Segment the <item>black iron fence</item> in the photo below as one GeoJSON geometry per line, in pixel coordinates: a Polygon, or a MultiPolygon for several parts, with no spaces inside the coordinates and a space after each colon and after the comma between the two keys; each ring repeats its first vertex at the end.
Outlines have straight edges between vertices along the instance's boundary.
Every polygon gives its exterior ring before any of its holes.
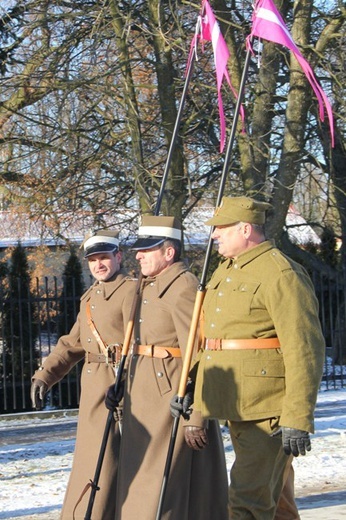
{"type": "MultiPolygon", "coordinates": [[[[43,363],[56,344],[59,336],[69,331],[76,318],[79,308],[79,295],[76,294],[74,280],[52,278],[34,279],[34,287],[24,291],[19,280],[17,292],[9,291],[4,279],[0,287],[0,413],[8,413],[31,410],[30,392],[31,376],[39,365],[43,363]]],[[[327,388],[333,388],[337,385],[344,386],[346,377],[346,349],[345,345],[346,331],[346,276],[341,275],[329,279],[315,274],[313,280],[320,305],[320,318],[326,341],[326,355],[323,379],[327,388]]],[[[69,374],[50,391],[47,400],[47,408],[78,408],[80,393],[80,378],[81,364],[78,364],[69,374]]]]}
{"type": "MultiPolygon", "coordinates": [[[[76,319],[79,310],[80,296],[75,289],[80,285],[72,278],[50,278],[46,277],[42,279],[35,278],[29,286],[22,284],[20,278],[14,281],[15,286],[9,287],[6,278],[1,281],[0,290],[0,413],[8,413],[31,410],[30,389],[32,375],[54,348],[59,337],[69,331],[76,319]]],[[[80,393],[80,373],[82,364],[78,363],[65,378],[52,388],[46,398],[47,408],[78,408],[80,393]]]]}

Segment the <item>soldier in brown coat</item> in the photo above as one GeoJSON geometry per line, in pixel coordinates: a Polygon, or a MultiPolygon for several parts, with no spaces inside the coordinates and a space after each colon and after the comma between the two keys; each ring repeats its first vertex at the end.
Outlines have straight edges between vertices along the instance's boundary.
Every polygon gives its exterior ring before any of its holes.
{"type": "MultiPolygon", "coordinates": [[[[45,393],[66,375],[79,360],[85,360],[81,376],[81,394],[75,452],[72,469],[64,501],[61,520],[80,520],[84,519],[88,504],[90,491],[84,495],[73,516],[73,511],[85,486],[94,475],[108,413],[104,403],[105,392],[115,379],[115,357],[117,353],[117,346],[122,344],[134,294],[135,284],[126,274],[121,267],[121,253],[119,249],[118,232],[101,230],[84,242],[84,249],[90,270],[96,281],[84,294],[81,299],[80,311],[75,324],[68,335],[62,336],[54,349],[34,375],[31,394],[34,407],[41,408],[45,393]]],[[[114,422],[111,428],[99,483],[100,490],[96,494],[93,510],[93,520],[114,520],[115,510],[114,496],[116,483],[120,437],[118,422],[114,422]]]]}
{"type": "MultiPolygon", "coordinates": [[[[156,516],[161,486],[172,427],[172,419],[169,408],[171,398],[177,392],[196,294],[197,280],[180,259],[182,234],[180,221],[172,217],[147,216],[143,218],[138,239],[133,247],[137,252],[136,257],[140,264],[143,279],[134,330],[134,344],[127,371],[123,409],[123,434],[120,453],[118,486],[116,497],[116,520],[153,520],[156,516]]],[[[227,506],[227,477],[224,453],[218,421],[203,421],[199,413],[194,413],[188,421],[180,422],[163,509],[162,520],[224,520],[228,519],[227,506]],[[196,449],[189,448],[184,439],[184,432],[189,444],[196,449]]],[[[108,394],[110,408],[116,401],[116,396],[112,395],[113,385],[108,394]]]]}
{"type": "Polygon", "coordinates": [[[207,287],[204,305],[206,347],[196,359],[196,364],[191,373],[196,379],[195,402],[194,408],[202,412],[203,417],[228,419],[235,456],[235,461],[231,470],[231,480],[229,497],[231,519],[273,520],[292,456],[304,455],[310,448],[310,433],[314,432],[313,415],[324,362],[324,342],[318,316],[318,306],[311,282],[305,270],[275,248],[274,243],[265,239],[263,228],[265,212],[271,205],[246,197],[224,198],[214,217],[206,223],[214,227],[212,238],[217,240],[219,252],[225,259],[215,271],[207,287]]]}

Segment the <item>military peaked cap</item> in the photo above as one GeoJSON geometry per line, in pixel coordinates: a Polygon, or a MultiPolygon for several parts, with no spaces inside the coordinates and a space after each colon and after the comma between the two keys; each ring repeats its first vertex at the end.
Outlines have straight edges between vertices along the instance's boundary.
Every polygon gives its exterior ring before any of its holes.
{"type": "Polygon", "coordinates": [[[138,231],[138,238],[131,248],[131,249],[135,250],[150,249],[162,243],[167,239],[173,239],[181,241],[182,239],[182,226],[180,222],[176,217],[168,216],[143,216],[141,224],[138,231]]]}
{"type": "Polygon", "coordinates": [[[223,197],[220,205],[215,210],[214,216],[204,224],[212,226],[223,225],[230,225],[239,222],[246,222],[254,224],[264,224],[267,210],[272,208],[271,204],[265,202],[261,202],[249,197],[242,196],[240,197],[223,197]]]}
{"type": "Polygon", "coordinates": [[[119,250],[119,237],[118,239],[119,231],[117,230],[99,230],[92,235],[86,238],[83,243],[84,253],[84,259],[93,254],[108,253],[114,252],[119,250]]]}

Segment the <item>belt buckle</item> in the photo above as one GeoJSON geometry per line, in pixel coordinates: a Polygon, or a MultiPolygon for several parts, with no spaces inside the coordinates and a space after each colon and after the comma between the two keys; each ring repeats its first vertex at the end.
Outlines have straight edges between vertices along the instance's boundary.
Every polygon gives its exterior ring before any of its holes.
{"type": "Polygon", "coordinates": [[[106,364],[109,365],[110,363],[113,367],[118,368],[120,363],[122,345],[118,344],[120,343],[114,343],[116,344],[111,344],[107,346],[106,364]]]}
{"type": "Polygon", "coordinates": [[[217,351],[222,350],[222,341],[220,338],[210,339],[207,338],[206,341],[206,349],[209,350],[215,350],[217,351]],[[212,345],[210,348],[208,347],[209,341],[212,345]]]}

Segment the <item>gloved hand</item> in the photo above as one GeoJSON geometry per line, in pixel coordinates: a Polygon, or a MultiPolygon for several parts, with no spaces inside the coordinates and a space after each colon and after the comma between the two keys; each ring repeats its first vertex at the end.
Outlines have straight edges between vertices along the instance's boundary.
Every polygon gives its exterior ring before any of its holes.
{"type": "Polygon", "coordinates": [[[185,440],[188,446],[193,449],[198,451],[201,450],[207,446],[209,442],[208,443],[207,429],[194,426],[185,426],[184,429],[185,440]]]}
{"type": "Polygon", "coordinates": [[[175,418],[179,418],[181,414],[184,419],[188,420],[190,415],[191,415],[192,411],[191,407],[194,401],[194,387],[195,385],[193,381],[188,381],[186,389],[185,395],[181,404],[179,401],[178,395],[174,395],[170,402],[170,409],[171,415],[175,418]]]}
{"type": "Polygon", "coordinates": [[[42,410],[43,406],[44,397],[48,390],[48,385],[43,381],[39,379],[34,379],[31,386],[31,390],[30,394],[32,403],[32,407],[38,410],[42,410]]]}
{"type": "Polygon", "coordinates": [[[108,389],[105,395],[105,405],[107,409],[113,412],[115,411],[123,397],[124,393],[124,380],[123,380],[119,383],[117,393],[115,393],[115,385],[111,385],[108,389]]]}
{"type": "Polygon", "coordinates": [[[300,455],[305,455],[306,451],[310,451],[311,447],[310,436],[308,432],[301,430],[293,428],[282,426],[278,431],[273,434],[275,436],[282,435],[282,443],[284,451],[286,455],[292,455],[296,457],[300,455]]]}

